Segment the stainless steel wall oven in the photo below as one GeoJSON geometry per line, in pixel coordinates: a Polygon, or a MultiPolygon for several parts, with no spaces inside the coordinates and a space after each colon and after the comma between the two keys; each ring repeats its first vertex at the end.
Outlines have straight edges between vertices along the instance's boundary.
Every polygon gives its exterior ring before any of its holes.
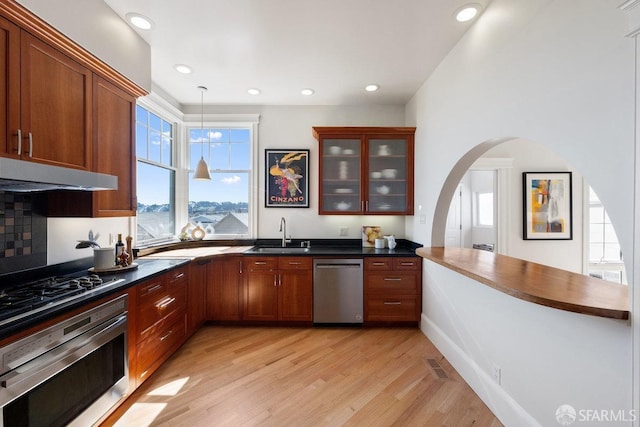
{"type": "Polygon", "coordinates": [[[0,427],[25,426],[62,426],[66,425],[87,426],[95,423],[126,394],[129,380],[127,349],[127,300],[126,295],[114,299],[10,344],[0,349],[0,427]]]}

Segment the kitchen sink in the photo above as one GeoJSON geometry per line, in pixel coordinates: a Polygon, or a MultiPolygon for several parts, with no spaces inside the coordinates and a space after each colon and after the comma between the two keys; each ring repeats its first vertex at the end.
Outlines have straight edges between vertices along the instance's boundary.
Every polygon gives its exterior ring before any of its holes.
{"type": "Polygon", "coordinates": [[[308,253],[310,249],[307,247],[258,247],[253,250],[258,253],[263,253],[284,254],[289,254],[308,253]]]}

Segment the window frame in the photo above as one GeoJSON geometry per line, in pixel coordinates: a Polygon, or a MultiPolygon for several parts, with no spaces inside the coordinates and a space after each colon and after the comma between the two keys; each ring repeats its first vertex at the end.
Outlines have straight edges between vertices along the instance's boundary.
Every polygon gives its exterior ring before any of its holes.
{"type": "MultiPolygon", "coordinates": [[[[584,231],[583,235],[584,257],[584,274],[591,275],[601,274],[604,280],[610,280],[603,277],[609,272],[619,273],[620,281],[614,283],[628,284],[623,253],[619,260],[605,260],[603,259],[599,262],[592,262],[590,252],[591,244],[591,207],[601,208],[603,213],[603,218],[608,216],[607,211],[597,194],[586,182],[584,188],[584,231]],[[591,191],[598,201],[593,201],[591,197],[591,191]]],[[[603,238],[603,241],[596,244],[602,244],[603,254],[605,251],[606,244],[613,241],[603,238]]],[[[616,238],[616,243],[620,246],[616,231],[611,222],[609,222],[612,228],[616,238]]],[[[603,220],[605,222],[599,223],[605,226],[607,222],[603,220]]]]}
{"type": "MultiPolygon", "coordinates": [[[[172,137],[173,145],[171,155],[171,166],[150,160],[146,158],[139,158],[136,152],[136,163],[141,162],[173,171],[174,175],[174,183],[173,194],[169,196],[173,199],[173,215],[174,225],[173,236],[140,241],[138,239],[137,234],[139,215],[136,215],[133,220],[133,229],[136,230],[136,246],[144,247],[173,242],[177,241],[176,237],[176,230],[179,224],[177,212],[178,200],[177,196],[181,183],[180,174],[180,165],[181,157],[180,152],[181,118],[181,113],[157,95],[152,92],[146,96],[137,99],[136,104],[159,117],[163,120],[172,124],[172,137]]],[[[136,180],[136,191],[138,188],[138,184],[136,180]]],[[[137,115],[136,117],[136,126],[137,124],[137,115]]]]}
{"type": "MultiPolygon", "coordinates": [[[[259,114],[206,114],[197,113],[185,115],[181,134],[183,143],[179,145],[183,159],[182,170],[185,182],[184,191],[180,196],[180,201],[176,200],[176,216],[178,220],[176,234],[189,222],[188,207],[189,199],[189,174],[194,171],[189,168],[189,135],[190,129],[211,128],[248,129],[250,133],[249,144],[249,164],[250,168],[248,172],[249,187],[248,204],[248,231],[247,235],[229,234],[206,234],[203,240],[214,240],[246,239],[251,240],[257,238],[258,198],[258,134],[259,114]]],[[[212,176],[216,173],[216,170],[210,169],[212,176]]],[[[224,172],[234,172],[231,168],[224,172]]]]}

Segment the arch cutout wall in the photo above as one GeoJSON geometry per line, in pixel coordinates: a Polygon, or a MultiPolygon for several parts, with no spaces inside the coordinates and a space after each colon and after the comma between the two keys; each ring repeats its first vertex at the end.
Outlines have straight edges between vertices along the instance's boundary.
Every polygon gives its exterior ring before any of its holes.
{"type": "MultiPolygon", "coordinates": [[[[631,391],[631,331],[627,322],[582,315],[549,308],[516,299],[434,263],[425,260],[424,269],[423,311],[421,328],[505,425],[554,425],[556,409],[568,403],[578,411],[618,408],[629,420],[632,414],[631,391]],[[500,369],[500,384],[494,379],[494,371],[500,369]]],[[[454,165],[444,181],[437,199],[432,226],[432,246],[444,246],[444,232],[450,201],[460,180],[475,161],[502,144],[522,142],[518,137],[489,139],[468,150],[454,165]]],[[[522,182],[512,183],[520,188],[522,182]]],[[[521,200],[511,200],[519,205],[521,200]]],[[[521,171],[515,171],[517,177],[521,171]]]]}
{"type": "MultiPolygon", "coordinates": [[[[437,209],[441,196],[449,202],[452,189],[443,189],[452,170],[469,151],[489,149],[476,146],[481,141],[492,142],[495,136],[518,136],[543,143],[582,172],[606,206],[618,232],[630,278],[639,262],[633,260],[638,219],[634,216],[635,177],[637,173],[635,144],[636,42],[627,36],[627,19],[617,4],[595,0],[493,0],[460,42],[423,85],[406,107],[406,126],[416,126],[416,217],[406,219],[407,238],[426,245],[439,243],[433,236],[435,223],[444,224],[446,211],[437,209]]],[[[423,271],[423,311],[421,328],[506,425],[559,425],[554,414],[560,405],[569,404],[578,410],[611,410],[628,411],[638,407],[638,353],[633,351],[632,330],[637,337],[640,324],[633,318],[634,329],[626,322],[565,312],[517,300],[425,260],[423,271]],[[501,368],[502,384],[493,381],[493,366],[501,368]]],[[[619,425],[640,425],[627,419],[619,425]]],[[[612,425],[605,422],[592,422],[587,425],[612,425]]]]}
{"type": "MultiPolygon", "coordinates": [[[[450,215],[449,198],[460,186],[459,175],[466,176],[470,170],[496,170],[495,190],[496,194],[496,205],[497,253],[566,270],[580,274],[587,274],[589,262],[589,225],[588,192],[589,184],[579,171],[546,145],[520,138],[501,138],[483,142],[462,156],[449,173],[443,185],[436,204],[431,234],[431,246],[443,246],[442,242],[446,242],[445,224],[450,215]],[[572,212],[573,237],[568,240],[523,240],[523,205],[522,172],[565,171],[572,173],[572,212]],[[469,163],[471,168],[465,169],[469,163]]],[[[472,227],[471,194],[465,194],[461,199],[469,206],[462,206],[463,217],[462,222],[467,227],[472,227]]],[[[465,235],[464,246],[471,247],[471,235],[465,235]]],[[[463,191],[471,191],[469,187],[463,186],[463,191]]]]}

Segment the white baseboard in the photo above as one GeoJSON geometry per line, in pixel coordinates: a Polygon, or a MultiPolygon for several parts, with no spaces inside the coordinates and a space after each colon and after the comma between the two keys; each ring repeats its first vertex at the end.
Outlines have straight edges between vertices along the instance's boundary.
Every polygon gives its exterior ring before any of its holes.
{"type": "Polygon", "coordinates": [[[515,426],[522,426],[537,427],[541,425],[500,386],[493,379],[489,374],[479,367],[475,361],[448,337],[440,328],[423,313],[421,317],[420,329],[445,357],[480,398],[506,427],[515,426]]]}

